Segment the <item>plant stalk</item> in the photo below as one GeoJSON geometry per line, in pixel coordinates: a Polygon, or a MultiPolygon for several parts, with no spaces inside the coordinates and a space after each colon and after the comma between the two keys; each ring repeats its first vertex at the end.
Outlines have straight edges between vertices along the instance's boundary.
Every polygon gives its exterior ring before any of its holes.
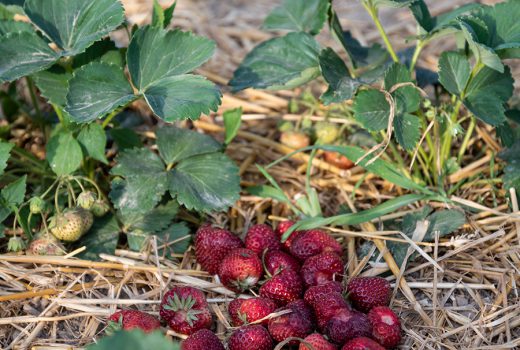
{"type": "Polygon", "coordinates": [[[36,94],[36,89],[34,83],[31,78],[27,75],[26,79],[28,86],[32,103],[38,120],[42,122],[43,118],[38,102],[38,100],[36,94]]]}
{"type": "Polygon", "coordinates": [[[378,17],[378,13],[377,9],[370,0],[368,1],[362,1],[363,5],[371,17],[383,40],[387,49],[387,50],[394,62],[398,63],[399,59],[380,21],[378,17]]]}

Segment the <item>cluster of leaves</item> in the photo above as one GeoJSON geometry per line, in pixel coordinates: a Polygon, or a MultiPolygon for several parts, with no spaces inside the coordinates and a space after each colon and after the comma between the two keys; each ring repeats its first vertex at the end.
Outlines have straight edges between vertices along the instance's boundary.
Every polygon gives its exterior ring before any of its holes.
{"type": "Polygon", "coordinates": [[[389,48],[389,54],[378,44],[368,47],[362,46],[349,32],[342,29],[337,16],[328,0],[286,0],[265,19],[264,29],[291,31],[284,36],[271,39],[254,48],[247,56],[235,73],[230,85],[237,91],[245,88],[280,89],[292,88],[306,83],[320,76],[329,84],[328,90],[320,97],[324,104],[339,103],[354,98],[354,118],[367,130],[374,132],[386,129],[393,132],[399,144],[406,150],[411,150],[416,146],[425,126],[416,114],[420,106],[421,96],[414,79],[437,83],[436,74],[429,74],[425,80],[424,70],[415,67],[417,56],[426,44],[447,34],[452,34],[462,38],[460,50],[443,53],[439,63],[438,81],[476,117],[489,124],[501,128],[506,120],[505,105],[513,93],[513,80],[510,70],[501,60],[508,58],[519,58],[520,29],[516,20],[520,11],[520,2],[511,0],[492,7],[475,4],[464,6],[441,16],[432,17],[424,0],[399,1],[395,0],[362,0],[365,6],[377,21],[377,10],[382,6],[409,7],[417,21],[420,29],[415,50],[409,50],[396,54],[389,48]],[[346,63],[333,49],[320,47],[314,36],[322,30],[326,23],[347,53],[349,59],[346,63]],[[381,88],[373,88],[373,82],[383,81],[381,88]],[[409,52],[416,53],[410,58],[409,52]]]}
{"type": "Polygon", "coordinates": [[[125,348],[137,350],[144,350],[152,348],[158,350],[179,350],[180,346],[178,342],[172,342],[165,337],[162,333],[158,331],[148,334],[146,334],[137,328],[136,330],[124,331],[120,331],[116,332],[112,335],[104,337],[95,344],[93,344],[87,347],[88,350],[110,350],[120,348],[125,348]]]}
{"type": "MultiPolygon", "coordinates": [[[[17,211],[17,208],[24,200],[26,189],[26,176],[24,175],[3,187],[0,191],[0,238],[3,238],[5,226],[2,224],[12,213],[17,211]]],[[[0,177],[4,174],[5,169],[7,165],[7,162],[10,156],[10,152],[13,147],[11,143],[0,142],[0,177]]]]}

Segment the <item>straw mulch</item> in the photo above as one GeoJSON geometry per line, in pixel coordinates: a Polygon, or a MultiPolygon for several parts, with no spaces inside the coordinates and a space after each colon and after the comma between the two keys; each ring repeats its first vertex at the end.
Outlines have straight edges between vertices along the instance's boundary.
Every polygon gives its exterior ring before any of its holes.
{"type": "MultiPolygon", "coordinates": [[[[515,214],[511,214],[504,189],[493,196],[493,185],[485,181],[474,181],[462,186],[453,199],[467,209],[467,224],[456,234],[432,243],[418,243],[409,251],[420,250],[430,256],[399,267],[385,248],[386,240],[404,241],[395,231],[386,231],[381,219],[364,225],[330,230],[348,249],[347,276],[372,275],[391,270],[388,279],[396,286],[392,306],[401,315],[405,334],[402,349],[520,349],[520,306],[517,285],[520,281],[520,216],[517,200],[512,203],[515,214]],[[373,261],[357,258],[356,247],[367,239],[376,243],[369,255],[377,258],[373,261]]],[[[216,333],[224,339],[229,328],[225,303],[233,298],[233,294],[219,285],[195,264],[193,248],[173,261],[156,255],[158,242],[151,240],[148,250],[138,253],[119,248],[114,255],[102,255],[100,263],[74,259],[75,251],[64,257],[0,256],[0,347],[6,349],[67,349],[81,347],[102,336],[105,317],[120,308],[135,308],[158,315],[158,304],[166,288],[176,283],[194,285],[206,291],[217,322],[216,333]]],[[[277,1],[202,0],[180,2],[174,24],[192,30],[218,41],[218,54],[201,72],[217,82],[224,84],[245,53],[270,36],[258,29],[261,20],[277,1]]],[[[254,163],[267,164],[292,151],[276,141],[276,123],[279,119],[298,120],[303,116],[287,114],[287,102],[302,91],[271,93],[247,90],[237,95],[225,94],[223,106],[219,113],[194,123],[194,127],[222,138],[221,112],[227,108],[243,106],[245,125],[228,152],[240,165],[244,186],[264,182],[254,163]]],[[[340,205],[354,210],[362,210],[402,194],[399,189],[371,175],[366,176],[359,187],[354,186],[365,174],[361,168],[342,171],[316,159],[311,184],[317,188],[325,214],[330,215],[338,212],[340,205]]],[[[287,208],[274,202],[245,194],[229,213],[214,215],[210,220],[241,235],[251,223],[275,222],[290,214],[287,208]]],[[[299,155],[274,167],[270,171],[292,198],[304,192],[305,155],[299,155]]],[[[377,40],[377,34],[356,1],[343,1],[337,6],[346,26],[367,42],[377,40]]],[[[383,19],[398,47],[406,44],[401,38],[413,33],[414,28],[407,11],[383,11],[383,19]]],[[[481,173],[485,179],[490,173],[491,152],[486,158],[469,160],[450,180],[454,182],[481,173]]],[[[148,20],[150,1],[129,1],[124,1],[131,22],[142,22],[148,20]]],[[[488,129],[481,124],[471,146],[496,152],[499,148],[488,129]]],[[[442,41],[429,49],[422,66],[435,66],[438,53],[448,48],[451,43],[442,41]]],[[[431,1],[434,14],[469,1],[431,1]]],[[[388,216],[397,219],[421,208],[411,206],[388,216]]],[[[325,110],[318,110],[311,118],[322,121],[325,110]]],[[[154,137],[151,127],[143,131],[144,137],[154,137]]],[[[173,339],[183,337],[168,330],[173,339]]],[[[446,207],[440,203],[432,203],[437,207],[446,207]]]]}

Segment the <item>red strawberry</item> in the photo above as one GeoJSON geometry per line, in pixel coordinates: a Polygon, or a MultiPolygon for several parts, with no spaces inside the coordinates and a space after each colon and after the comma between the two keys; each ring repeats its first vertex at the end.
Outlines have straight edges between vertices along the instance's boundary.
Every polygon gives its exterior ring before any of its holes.
{"type": "Polygon", "coordinates": [[[312,346],[312,350],[335,350],[338,348],[337,347],[326,340],[321,334],[317,333],[313,333],[305,338],[303,343],[302,341],[299,346],[298,350],[311,350],[311,346],[310,348],[306,343],[311,345],[312,346]]]}
{"type": "Polygon", "coordinates": [[[268,331],[263,327],[259,325],[251,325],[242,327],[234,332],[230,337],[228,341],[228,346],[229,350],[272,350],[274,346],[273,341],[268,331]]]}
{"type": "Polygon", "coordinates": [[[301,297],[303,293],[303,283],[298,273],[290,270],[284,270],[267,281],[260,287],[259,292],[260,296],[270,299],[280,305],[284,305],[301,297]]]}
{"type": "Polygon", "coordinates": [[[351,340],[344,345],[341,350],[384,350],[386,349],[373,340],[369,338],[363,337],[359,337],[351,340]]]}
{"type": "Polygon", "coordinates": [[[399,319],[395,313],[388,307],[384,306],[376,306],[368,314],[368,318],[373,326],[372,337],[382,345],[387,348],[392,348],[398,345],[401,340],[401,327],[399,319]]]}
{"type": "MultiPolygon", "coordinates": [[[[312,332],[314,328],[312,310],[306,305],[304,301],[300,299],[290,303],[285,307],[277,310],[277,312],[288,310],[293,311],[271,319],[268,326],[269,332],[275,341],[281,342],[290,337],[304,338],[312,332]]],[[[288,345],[294,345],[299,344],[297,340],[289,341],[288,345]]]]}
{"type": "MultiPolygon", "coordinates": [[[[254,297],[256,298],[245,299],[241,298],[231,301],[228,307],[228,312],[232,320],[233,326],[240,326],[247,323],[251,323],[263,318],[275,311],[277,305],[272,300],[260,297],[254,297]]],[[[261,324],[268,325],[268,320],[264,320],[261,324]]]]}
{"type": "Polygon", "coordinates": [[[135,310],[121,310],[113,314],[108,318],[108,322],[107,333],[111,333],[115,331],[120,329],[127,330],[138,328],[142,330],[146,333],[153,331],[161,327],[160,321],[155,317],[147,313],[141,311],[135,310]]]}
{"type": "Polygon", "coordinates": [[[348,304],[340,293],[332,293],[325,295],[319,299],[312,305],[315,313],[319,329],[323,330],[332,317],[336,316],[336,315],[344,310],[349,310],[348,304]]]}
{"type": "Polygon", "coordinates": [[[271,227],[265,224],[258,224],[251,227],[248,231],[245,238],[245,247],[253,251],[260,257],[266,249],[273,250],[279,250],[283,248],[278,238],[275,233],[271,227]]]}
{"type": "Polygon", "coordinates": [[[343,309],[339,312],[328,321],[325,328],[325,332],[331,341],[338,344],[343,344],[347,341],[354,338],[366,336],[367,337],[371,336],[372,332],[372,326],[368,318],[365,314],[354,310],[343,309]]]}
{"type": "Polygon", "coordinates": [[[379,306],[388,306],[390,301],[392,291],[391,290],[390,284],[386,279],[379,277],[357,277],[350,280],[347,286],[348,297],[352,302],[354,307],[360,311],[367,313],[374,307],[379,306]]]}
{"type": "Polygon", "coordinates": [[[307,289],[304,295],[304,299],[307,304],[314,306],[316,301],[318,301],[326,295],[335,293],[340,295],[342,291],[342,287],[340,283],[336,281],[332,281],[316,286],[312,286],[307,289]]]}
{"type": "Polygon", "coordinates": [[[328,251],[308,258],[304,263],[301,270],[302,279],[307,287],[319,285],[334,280],[341,281],[344,270],[343,262],[340,256],[333,252],[328,251]]]}
{"type": "Polygon", "coordinates": [[[224,229],[214,228],[209,224],[204,224],[197,231],[195,239],[195,252],[197,261],[202,267],[206,271],[213,275],[217,273],[220,263],[229,252],[234,249],[239,248],[244,246],[239,237],[224,229]]]}
{"type": "Polygon", "coordinates": [[[334,238],[325,232],[320,230],[308,230],[294,239],[291,246],[290,251],[293,256],[303,261],[312,256],[328,251],[334,252],[341,256],[342,254],[342,247],[334,238]]]}
{"type": "Polygon", "coordinates": [[[245,248],[237,248],[230,252],[223,260],[220,265],[218,274],[221,281],[227,288],[236,292],[242,292],[256,285],[263,274],[263,269],[261,261],[253,251],[245,248]]]}
{"type": "MultiPolygon", "coordinates": [[[[276,234],[280,240],[281,240],[286,231],[293,225],[295,224],[295,222],[290,220],[286,220],[279,223],[275,231],[276,234]]],[[[303,233],[303,231],[295,231],[291,233],[291,234],[287,239],[286,241],[282,243],[283,246],[286,251],[290,251],[290,246],[291,248],[292,243],[299,235],[303,233]]]]}
{"type": "Polygon", "coordinates": [[[207,329],[201,329],[191,335],[185,340],[181,344],[181,350],[225,350],[224,346],[219,339],[214,333],[207,329]]]}
{"type": "Polygon", "coordinates": [[[282,270],[288,269],[296,272],[300,272],[300,264],[295,258],[288,254],[278,250],[268,250],[264,257],[264,265],[267,272],[272,275],[278,273],[282,270]]]}
{"type": "Polygon", "coordinates": [[[160,306],[160,315],[168,324],[171,329],[179,333],[190,335],[199,330],[205,328],[210,328],[212,320],[208,305],[203,292],[192,287],[174,287],[165,294],[160,306]]]}

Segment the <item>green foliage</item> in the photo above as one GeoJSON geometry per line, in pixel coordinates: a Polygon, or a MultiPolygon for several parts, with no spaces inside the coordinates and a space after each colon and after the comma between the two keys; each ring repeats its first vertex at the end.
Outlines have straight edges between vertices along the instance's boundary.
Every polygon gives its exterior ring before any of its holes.
{"type": "Polygon", "coordinates": [[[284,30],[304,32],[314,35],[318,34],[321,30],[326,22],[328,10],[330,5],[329,0],[310,0],[306,1],[296,0],[284,0],[281,5],[275,8],[264,21],[263,29],[272,30],[284,30]]]}
{"type": "Polygon", "coordinates": [[[142,330],[137,330],[125,331],[118,331],[111,335],[103,337],[95,344],[87,346],[87,350],[105,350],[122,349],[145,350],[151,349],[158,350],[180,350],[180,346],[177,342],[173,343],[169,340],[159,331],[148,334],[145,334],[142,330]]]}
{"type": "Polygon", "coordinates": [[[0,142],[0,175],[2,175],[7,165],[7,160],[9,159],[11,150],[14,146],[14,144],[1,141],[0,142]]]}
{"type": "Polygon", "coordinates": [[[135,149],[122,151],[117,159],[117,164],[112,170],[113,175],[124,177],[124,180],[117,178],[112,182],[112,190],[110,195],[115,207],[124,212],[135,213],[144,213],[154,208],[168,189],[169,193],[181,204],[190,209],[205,212],[216,210],[225,210],[237,200],[240,188],[238,172],[238,168],[228,157],[221,153],[222,146],[209,136],[184,129],[165,127],[157,131],[157,144],[160,156],[147,149],[135,149]]]}
{"type": "Polygon", "coordinates": [[[236,136],[239,130],[242,121],[241,116],[242,118],[242,108],[241,107],[234,109],[225,111],[223,115],[225,131],[225,144],[229,144],[236,136]]]}
{"type": "Polygon", "coordinates": [[[113,254],[116,248],[118,241],[120,229],[117,221],[114,215],[110,214],[100,218],[96,219],[93,225],[86,235],[82,237],[78,243],[78,246],[85,246],[86,250],[79,254],[78,258],[89,260],[101,260],[99,256],[101,254],[113,254]]]}
{"type": "Polygon", "coordinates": [[[503,179],[504,183],[504,188],[508,190],[513,187],[516,191],[517,195],[520,195],[520,138],[514,144],[503,151],[498,155],[508,163],[504,169],[504,175],[503,179]]]}
{"type": "Polygon", "coordinates": [[[26,190],[26,182],[27,176],[25,175],[11,183],[1,189],[0,194],[0,222],[3,222],[16,208],[19,205],[23,202],[26,190]]]}
{"type": "Polygon", "coordinates": [[[76,140],[70,131],[61,130],[49,139],[47,146],[47,159],[53,171],[58,175],[67,175],[72,173],[80,167],[83,157],[83,155],[80,143],[76,140]]]}

